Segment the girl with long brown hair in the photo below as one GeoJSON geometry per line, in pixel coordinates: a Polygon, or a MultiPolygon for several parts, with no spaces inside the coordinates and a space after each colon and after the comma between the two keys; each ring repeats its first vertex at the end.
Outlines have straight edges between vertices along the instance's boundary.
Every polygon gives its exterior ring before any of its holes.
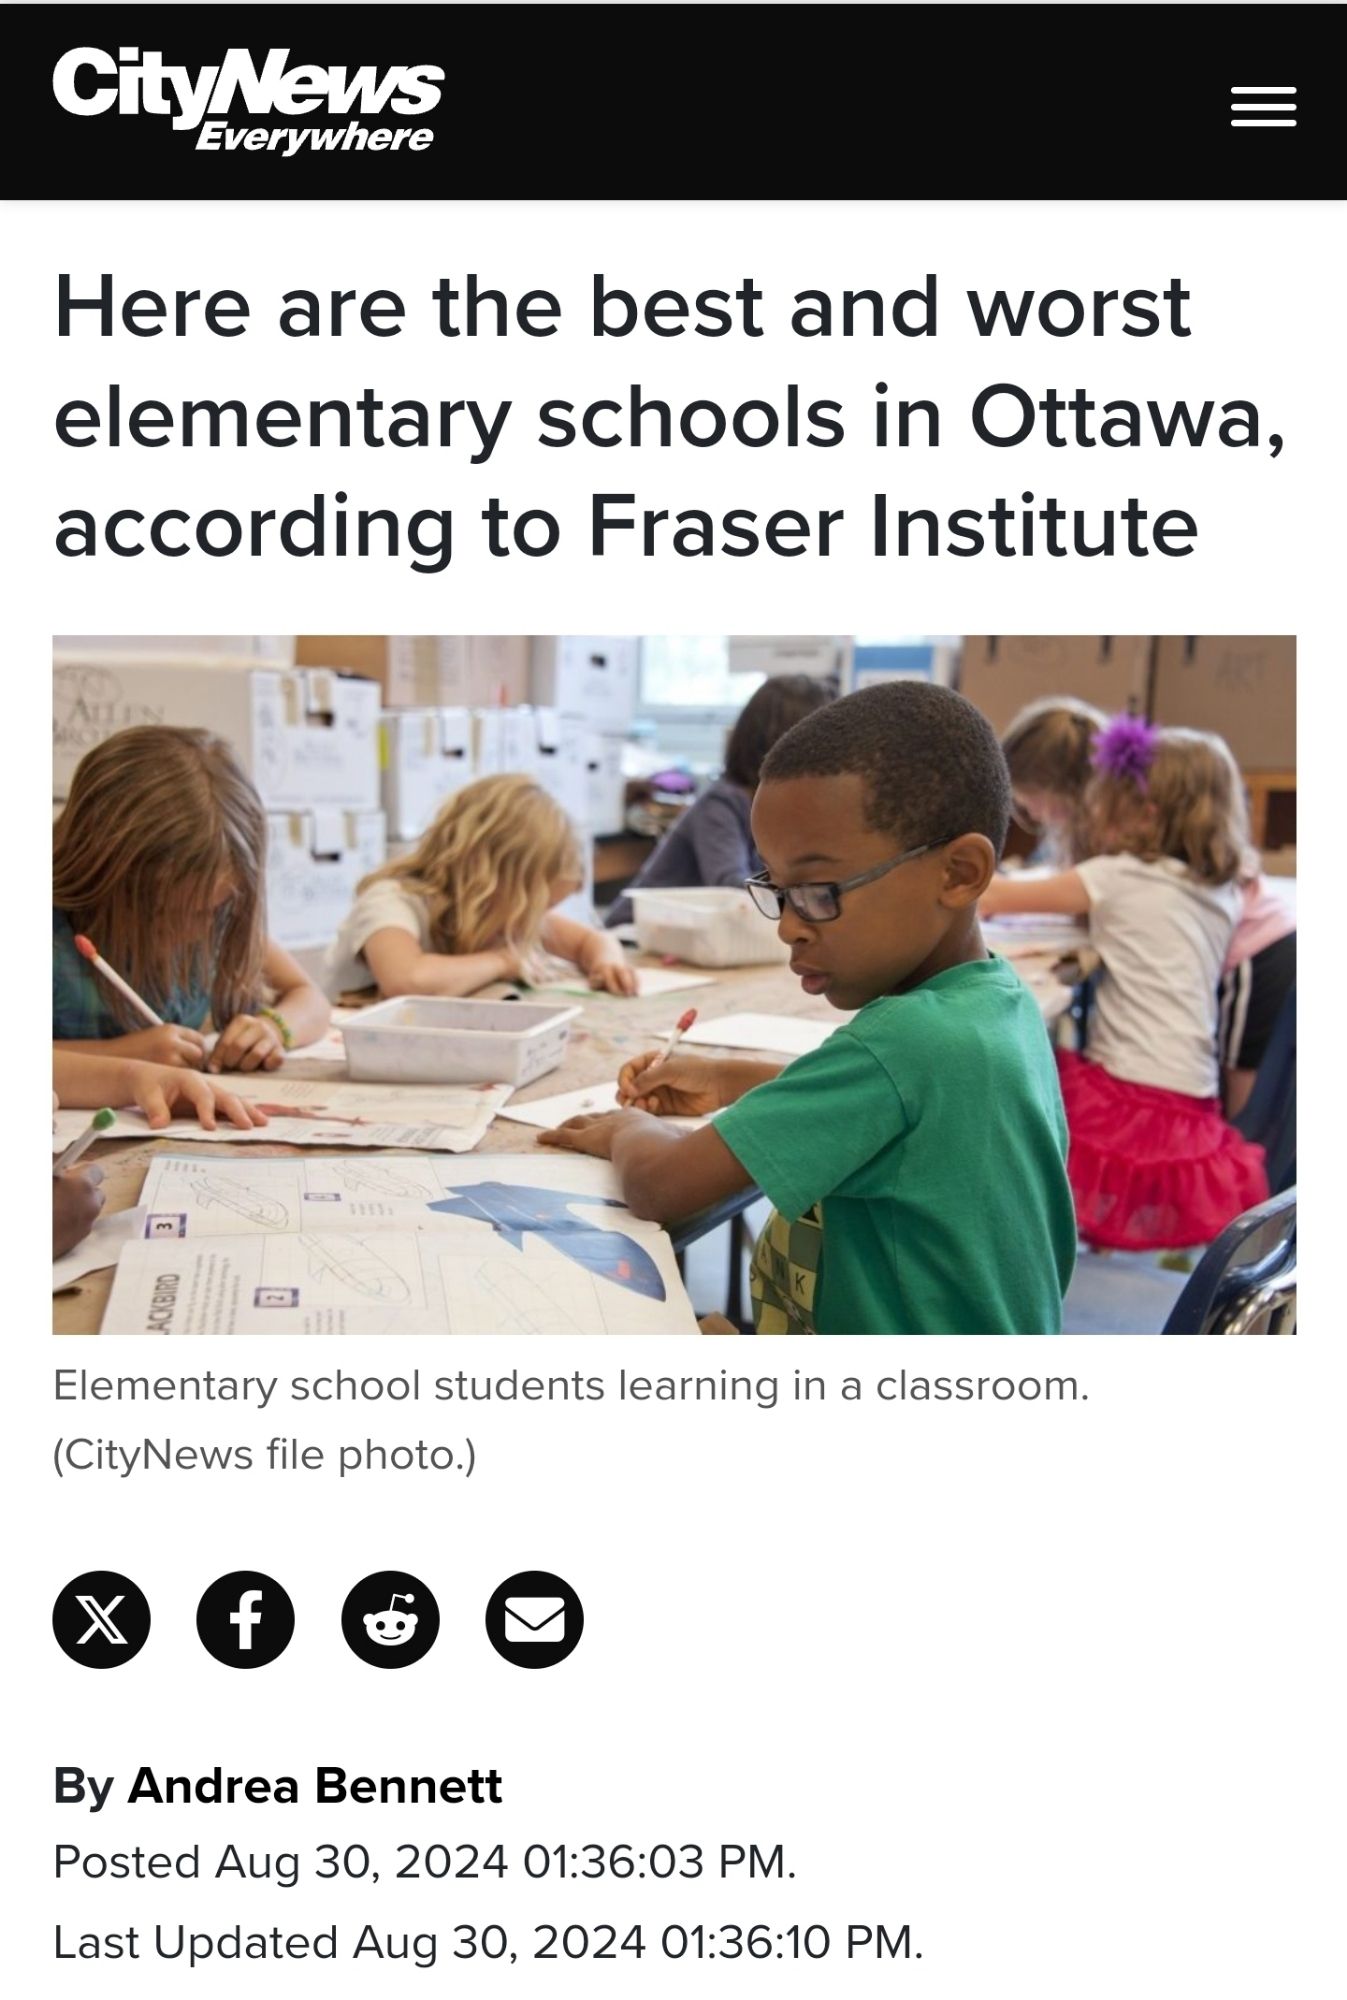
{"type": "Polygon", "coordinates": [[[224,740],[204,730],[145,725],[120,732],[89,751],[75,772],[68,801],[53,831],[53,1040],[66,1051],[118,1055],[181,1067],[249,1070],[277,1068],[287,1048],[315,1041],[327,1028],[331,1007],[293,958],[265,935],[266,820],[259,798],[224,740]],[[80,933],[92,938],[99,952],[163,1019],[163,1027],[143,1028],[134,1009],[79,955],[74,940],[80,933]],[[205,1047],[208,1028],[219,1034],[212,1052],[205,1047]]]}

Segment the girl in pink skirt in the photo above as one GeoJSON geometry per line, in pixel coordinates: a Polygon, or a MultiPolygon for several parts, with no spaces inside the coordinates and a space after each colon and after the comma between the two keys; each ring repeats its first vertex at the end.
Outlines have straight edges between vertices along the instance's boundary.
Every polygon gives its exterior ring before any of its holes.
{"type": "Polygon", "coordinates": [[[1244,1140],[1222,1117],[1217,1049],[1217,991],[1241,907],[1240,879],[1248,873],[1249,855],[1242,788],[1232,757],[1221,738],[1183,729],[1155,729],[1130,717],[1118,717],[1097,738],[1084,810],[1091,855],[1068,871],[1027,882],[998,876],[981,902],[984,915],[1034,911],[1083,916],[1102,964],[1090,1020],[1088,1056],[1059,1051],[1058,1064],[1070,1135],[1068,1167],[1081,1235],[1090,1245],[1135,1250],[1183,1248],[1204,1243],[1268,1193],[1262,1149],[1244,1140]]]}

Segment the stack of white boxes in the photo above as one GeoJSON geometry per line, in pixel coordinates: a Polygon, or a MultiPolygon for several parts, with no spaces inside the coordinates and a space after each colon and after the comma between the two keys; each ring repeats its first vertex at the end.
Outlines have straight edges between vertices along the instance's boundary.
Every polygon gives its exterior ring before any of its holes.
{"type": "Polygon", "coordinates": [[[382,795],[390,845],[404,848],[421,837],[445,801],[475,777],[517,772],[536,777],[581,829],[587,866],[585,887],[565,908],[583,919],[592,913],[592,838],[623,829],[625,784],[621,750],[636,708],[638,641],[625,638],[397,635],[299,638],[296,645],[299,664],[334,667],[372,676],[382,689],[381,750],[382,795]]]}
{"type": "Polygon", "coordinates": [[[381,695],[376,683],[312,666],[298,670],[256,663],[284,655],[280,641],[229,642],[250,649],[230,658],[215,650],[221,642],[186,640],[174,643],[141,639],[120,641],[123,650],[75,651],[92,642],[60,641],[53,674],[53,798],[64,798],[78,761],[89,749],[117,731],[142,723],[207,728],[228,740],[260,795],[268,820],[267,902],[269,935],[294,951],[321,948],[334,936],[352,902],[358,881],[386,858],[385,827],[380,802],[378,719],[381,695]]]}
{"type": "Polygon", "coordinates": [[[539,710],[554,712],[564,755],[584,765],[587,806],[585,816],[592,837],[621,833],[625,824],[625,784],[622,749],[636,711],[639,667],[639,640],[627,637],[558,636],[534,638],[531,694],[539,710]]]}

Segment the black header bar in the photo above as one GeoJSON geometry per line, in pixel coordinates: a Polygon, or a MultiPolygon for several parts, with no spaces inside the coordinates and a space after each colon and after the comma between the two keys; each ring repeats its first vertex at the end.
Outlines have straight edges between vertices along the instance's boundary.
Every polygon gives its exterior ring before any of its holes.
{"type": "Polygon", "coordinates": [[[70,200],[685,199],[1240,200],[1341,198],[1347,176],[1333,96],[1346,9],[1338,5],[925,6],[921,5],[135,6],[9,6],[5,196],[70,200]]]}

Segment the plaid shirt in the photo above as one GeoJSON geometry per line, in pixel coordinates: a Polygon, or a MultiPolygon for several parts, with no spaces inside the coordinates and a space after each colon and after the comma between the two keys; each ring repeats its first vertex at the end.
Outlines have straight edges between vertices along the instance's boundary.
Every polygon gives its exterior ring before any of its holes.
{"type": "MultiPolygon", "coordinates": [[[[110,1006],[106,984],[75,947],[73,926],[64,912],[53,908],[53,1040],[103,1040],[136,1031],[120,1022],[110,1006]]],[[[169,1023],[197,1028],[203,1027],[210,1014],[210,998],[206,988],[193,985],[185,988],[175,987],[166,1000],[147,993],[145,997],[169,1023]]]]}

